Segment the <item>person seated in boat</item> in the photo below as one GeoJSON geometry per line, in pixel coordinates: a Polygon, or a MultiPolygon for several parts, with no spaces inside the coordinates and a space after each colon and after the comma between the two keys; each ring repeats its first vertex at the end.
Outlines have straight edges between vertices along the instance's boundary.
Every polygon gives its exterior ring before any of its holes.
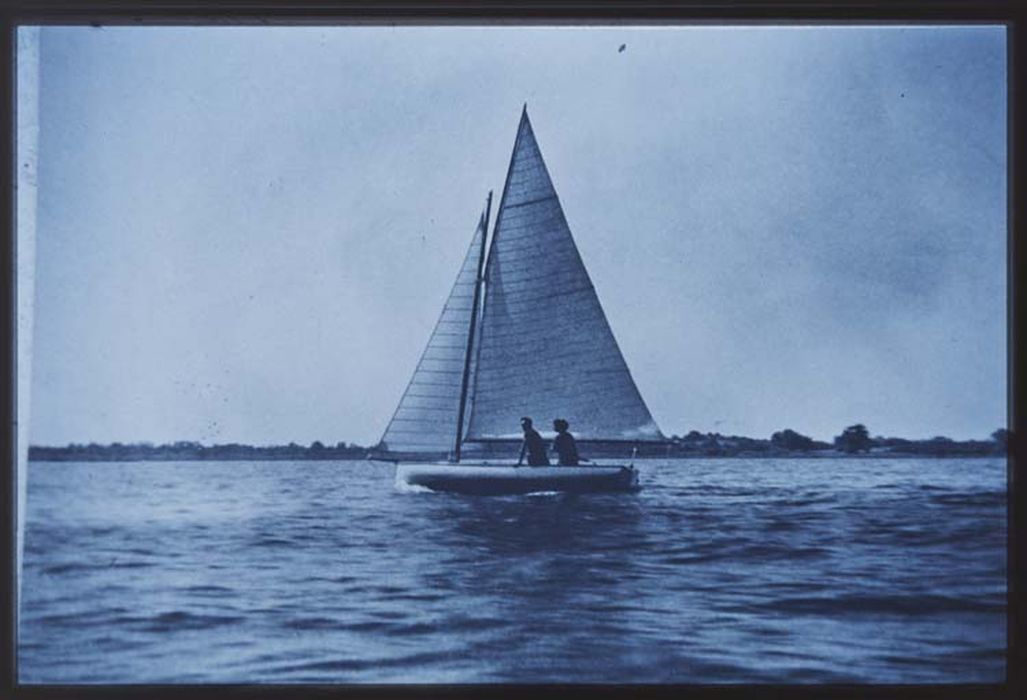
{"type": "Polygon", "coordinates": [[[569,423],[563,419],[555,419],[553,422],[553,427],[557,434],[552,447],[553,451],[557,452],[559,459],[558,464],[562,466],[577,466],[580,461],[589,461],[579,457],[575,440],[572,434],[568,433],[569,427],[569,423]]]}
{"type": "Polygon", "coordinates": [[[529,466],[548,466],[549,462],[546,453],[546,446],[540,434],[532,427],[533,423],[531,417],[522,417],[521,424],[524,434],[524,440],[521,449],[519,458],[516,467],[521,465],[527,451],[528,463],[529,466]]]}

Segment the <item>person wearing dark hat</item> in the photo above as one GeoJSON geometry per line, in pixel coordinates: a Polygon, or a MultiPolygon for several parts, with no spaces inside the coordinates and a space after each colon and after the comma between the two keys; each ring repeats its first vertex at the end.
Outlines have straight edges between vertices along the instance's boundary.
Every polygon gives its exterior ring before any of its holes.
{"type": "Polygon", "coordinates": [[[549,462],[546,453],[546,446],[541,436],[532,426],[532,419],[529,417],[522,417],[521,424],[524,434],[524,441],[522,445],[518,461],[517,466],[521,465],[527,452],[529,466],[548,466],[549,462]]]}
{"type": "Polygon", "coordinates": [[[562,466],[577,466],[579,463],[579,457],[574,437],[568,432],[569,426],[568,422],[563,419],[555,419],[553,422],[554,429],[557,433],[552,449],[558,453],[559,459],[558,464],[562,466]]]}

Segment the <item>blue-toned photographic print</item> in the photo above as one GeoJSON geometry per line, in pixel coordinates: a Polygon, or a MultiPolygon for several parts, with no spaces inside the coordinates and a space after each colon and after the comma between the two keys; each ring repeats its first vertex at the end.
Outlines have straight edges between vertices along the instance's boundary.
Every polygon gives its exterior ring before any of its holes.
{"type": "Polygon", "coordinates": [[[1006,409],[1007,39],[1005,26],[702,26],[21,27],[18,32],[19,534],[18,677],[25,684],[254,683],[672,683],[676,684],[997,683],[1006,679],[1006,409]]]}

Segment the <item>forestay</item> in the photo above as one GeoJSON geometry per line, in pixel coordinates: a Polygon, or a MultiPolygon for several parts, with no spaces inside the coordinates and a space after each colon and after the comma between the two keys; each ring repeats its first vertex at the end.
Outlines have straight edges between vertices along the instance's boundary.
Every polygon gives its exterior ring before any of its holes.
{"type": "MultiPolygon", "coordinates": [[[[519,438],[519,417],[531,415],[543,431],[555,416],[569,420],[573,434],[584,440],[664,441],[631,376],[573,240],[525,110],[522,114],[486,264],[485,297],[466,439],[470,441],[519,438]]],[[[427,425],[423,418],[416,425],[427,425]]]]}

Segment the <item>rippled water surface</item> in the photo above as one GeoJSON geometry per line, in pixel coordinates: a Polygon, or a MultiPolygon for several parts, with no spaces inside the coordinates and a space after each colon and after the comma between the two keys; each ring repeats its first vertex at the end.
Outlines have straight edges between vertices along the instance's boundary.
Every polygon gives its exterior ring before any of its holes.
{"type": "Polygon", "coordinates": [[[1003,460],[824,459],[792,460],[709,459],[642,463],[642,492],[616,495],[481,497],[398,492],[391,466],[361,462],[32,463],[30,468],[19,662],[23,682],[678,682],[958,682],[1003,680],[1005,638],[1005,465],[1003,460]]]}

